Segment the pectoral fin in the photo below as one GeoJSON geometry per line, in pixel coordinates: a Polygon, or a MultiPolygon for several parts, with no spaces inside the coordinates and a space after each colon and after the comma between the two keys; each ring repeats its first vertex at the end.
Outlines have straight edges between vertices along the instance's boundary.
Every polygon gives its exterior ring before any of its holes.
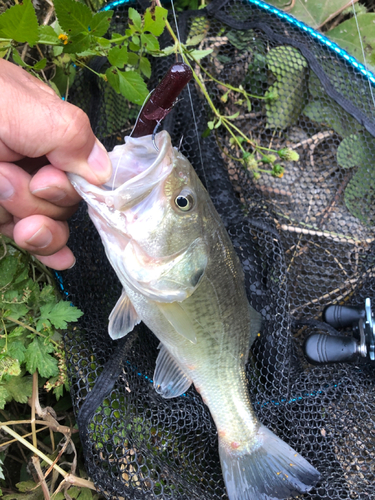
{"type": "Polygon", "coordinates": [[[162,312],[165,317],[178,333],[194,344],[197,342],[196,335],[195,326],[193,321],[188,314],[183,308],[179,302],[175,302],[171,303],[157,303],[158,308],[162,312]]]}
{"type": "Polygon", "coordinates": [[[109,317],[109,323],[108,330],[109,334],[112,339],[116,340],[123,337],[130,332],[131,332],[136,324],[140,323],[140,320],[134,308],[124,289],[121,295],[109,317]]]}
{"type": "Polygon", "coordinates": [[[160,351],[156,363],[154,375],[154,381],[153,381],[156,392],[166,399],[176,397],[187,391],[192,382],[188,376],[163,345],[161,345],[160,351]]]}

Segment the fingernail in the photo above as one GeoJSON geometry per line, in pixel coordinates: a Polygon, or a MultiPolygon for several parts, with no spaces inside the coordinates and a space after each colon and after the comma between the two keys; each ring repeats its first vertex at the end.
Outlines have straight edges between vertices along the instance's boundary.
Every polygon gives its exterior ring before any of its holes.
{"type": "Polygon", "coordinates": [[[28,244],[37,248],[44,248],[48,246],[52,241],[53,236],[51,232],[47,227],[43,225],[32,237],[25,241],[28,243],[28,244]]]}
{"type": "Polygon", "coordinates": [[[76,259],[74,259],[74,261],[72,265],[68,268],[68,270],[73,268],[74,267],[76,263],[76,259]]]}
{"type": "Polygon", "coordinates": [[[87,161],[90,167],[97,177],[99,181],[103,183],[109,179],[112,170],[111,163],[110,159],[104,147],[97,138],[96,141],[87,161]]]}
{"type": "Polygon", "coordinates": [[[10,198],[14,193],[14,188],[7,178],[0,174],[0,200],[6,200],[10,198]]]}
{"type": "Polygon", "coordinates": [[[56,202],[60,201],[64,198],[66,197],[66,192],[59,188],[55,186],[49,186],[51,187],[47,187],[38,189],[31,191],[32,194],[40,198],[44,199],[53,203],[56,202]]]}

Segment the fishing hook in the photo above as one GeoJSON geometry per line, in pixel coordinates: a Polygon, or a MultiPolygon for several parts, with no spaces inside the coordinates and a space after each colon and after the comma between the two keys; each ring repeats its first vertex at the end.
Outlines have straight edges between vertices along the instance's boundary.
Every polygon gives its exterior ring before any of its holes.
{"type": "Polygon", "coordinates": [[[161,120],[159,120],[156,125],[153,131],[152,136],[152,142],[154,147],[157,152],[159,152],[159,149],[156,144],[155,139],[156,134],[159,127],[161,123],[161,120]]]}

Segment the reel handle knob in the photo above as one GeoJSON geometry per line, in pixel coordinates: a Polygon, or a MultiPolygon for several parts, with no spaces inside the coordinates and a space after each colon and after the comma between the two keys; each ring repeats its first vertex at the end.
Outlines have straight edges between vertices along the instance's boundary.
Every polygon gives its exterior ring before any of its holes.
{"type": "Polygon", "coordinates": [[[366,319],[366,313],[364,308],[360,306],[357,307],[353,306],[349,306],[329,305],[324,309],[322,317],[325,322],[329,324],[336,329],[341,328],[345,328],[359,322],[360,319],[366,319]]]}
{"type": "Polygon", "coordinates": [[[305,354],[311,364],[321,364],[341,362],[346,362],[354,360],[358,352],[359,347],[356,340],[352,337],[337,336],[333,336],[322,334],[313,334],[306,339],[304,346],[305,354]]]}

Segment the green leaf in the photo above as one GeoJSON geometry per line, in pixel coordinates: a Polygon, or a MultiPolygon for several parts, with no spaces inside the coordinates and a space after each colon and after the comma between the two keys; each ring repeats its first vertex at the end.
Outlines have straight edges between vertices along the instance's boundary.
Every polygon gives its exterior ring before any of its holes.
{"type": "Polygon", "coordinates": [[[108,53],[108,59],[111,64],[119,68],[123,68],[126,63],[127,63],[128,59],[128,53],[126,45],[121,47],[115,46],[108,53]]]}
{"type": "Polygon", "coordinates": [[[107,11],[99,12],[95,14],[90,22],[90,33],[100,37],[106,34],[108,30],[110,25],[110,21],[113,15],[114,11],[111,10],[107,11]]]}
{"type": "Polygon", "coordinates": [[[21,363],[24,361],[26,348],[23,341],[12,339],[8,339],[7,347],[7,351],[8,355],[15,359],[16,359],[21,363]]]}
{"type": "Polygon", "coordinates": [[[59,24],[69,37],[75,35],[82,33],[89,34],[89,27],[92,21],[93,16],[89,8],[85,5],[74,0],[54,0],[54,5],[56,14],[59,24]]]}
{"type": "Polygon", "coordinates": [[[136,66],[138,64],[139,60],[139,55],[135,53],[130,52],[128,56],[128,65],[132,66],[136,66]]]}
{"type": "Polygon", "coordinates": [[[213,52],[213,49],[207,49],[203,50],[193,50],[188,53],[188,55],[192,58],[196,60],[199,60],[205,57],[213,52]]]}
{"type": "Polygon", "coordinates": [[[48,378],[56,375],[59,373],[57,360],[49,354],[53,351],[53,347],[50,343],[44,344],[43,341],[38,338],[34,338],[27,348],[25,354],[26,367],[29,373],[33,374],[37,370],[42,377],[48,378]]]}
{"type": "Polygon", "coordinates": [[[344,198],[346,206],[351,213],[365,224],[373,225],[375,221],[375,166],[373,160],[375,153],[375,140],[369,133],[365,132],[350,135],[342,141],[337,150],[337,160],[340,166],[347,168],[358,167],[345,190],[344,198]]]}
{"type": "Polygon", "coordinates": [[[151,64],[149,60],[145,57],[141,57],[140,60],[140,69],[143,74],[148,78],[150,78],[151,74],[151,64]]]}
{"type": "Polygon", "coordinates": [[[5,38],[9,38],[21,43],[27,42],[32,46],[38,41],[38,22],[34,8],[32,4],[31,0],[24,0],[22,4],[15,5],[6,10],[3,14],[0,15],[0,37],[5,38]]]}
{"type": "Polygon", "coordinates": [[[111,41],[105,38],[101,37],[96,37],[95,41],[96,39],[97,44],[104,48],[109,48],[111,45],[111,41]]]}
{"type": "Polygon", "coordinates": [[[17,271],[18,265],[18,261],[9,254],[0,261],[0,290],[10,284],[15,276],[17,271]]]}
{"type": "MultiPolygon", "coordinates": [[[[318,28],[324,24],[330,19],[332,19],[348,6],[348,0],[296,0],[293,8],[288,13],[314,28],[318,28]]],[[[282,9],[289,4],[284,0],[268,0],[268,3],[282,9]]]]}
{"type": "Polygon", "coordinates": [[[313,98],[306,106],[303,111],[303,114],[307,116],[311,120],[331,128],[342,137],[346,137],[356,131],[359,131],[361,127],[359,123],[350,115],[344,111],[335,101],[327,96],[319,80],[314,73],[310,73],[309,84],[309,90],[313,98]]]}
{"type": "MultiPolygon", "coordinates": [[[[71,64],[63,67],[56,66],[55,75],[51,81],[55,85],[62,96],[66,93],[68,86],[68,79],[69,81],[69,89],[73,83],[76,73],[76,68],[71,64]]],[[[43,294],[44,290],[49,287],[45,287],[41,293],[41,297],[43,298],[43,294]]],[[[49,298],[51,298],[52,289],[49,293],[49,298]]]]}
{"type": "Polygon", "coordinates": [[[269,89],[265,96],[269,93],[277,92],[277,99],[266,100],[266,109],[267,123],[266,127],[273,128],[284,129],[296,122],[306,103],[307,95],[307,83],[306,79],[307,71],[307,62],[299,51],[289,46],[281,46],[270,50],[267,55],[266,59],[269,70],[272,72],[277,80],[269,89]]]}
{"type": "Polygon", "coordinates": [[[91,35],[84,33],[79,33],[72,36],[68,38],[68,42],[63,49],[64,53],[70,53],[77,54],[85,51],[89,48],[91,39],[91,35]]]}
{"type": "Polygon", "coordinates": [[[3,387],[5,388],[8,394],[7,401],[12,400],[12,399],[19,403],[27,403],[28,399],[32,394],[32,377],[19,375],[20,376],[12,376],[5,382],[3,387]]]}
{"type": "Polygon", "coordinates": [[[362,45],[365,54],[366,60],[370,70],[375,71],[375,64],[372,58],[375,52],[375,13],[369,13],[358,16],[357,19],[353,18],[343,22],[327,33],[327,36],[359,61],[365,63],[362,50],[362,45]],[[360,35],[358,34],[357,23],[359,27],[360,35]]]}
{"type": "Polygon", "coordinates": [[[9,394],[4,385],[0,383],[0,409],[4,409],[5,406],[9,397],[9,394]]]}
{"type": "Polygon", "coordinates": [[[39,40],[42,41],[46,42],[53,43],[59,42],[58,35],[54,29],[49,25],[41,25],[38,30],[39,34],[39,40]]]}
{"type": "Polygon", "coordinates": [[[18,65],[24,68],[29,68],[30,66],[23,61],[16,48],[12,48],[12,54],[13,62],[18,65]]]}
{"type": "Polygon", "coordinates": [[[159,51],[160,49],[159,43],[155,36],[152,34],[141,34],[141,41],[143,46],[148,52],[159,51]]]}
{"type": "Polygon", "coordinates": [[[168,11],[162,7],[156,6],[153,10],[149,8],[146,11],[144,17],[144,23],[143,30],[151,32],[154,36],[159,36],[163,33],[165,26],[166,18],[167,20],[168,11]]]}
{"type": "Polygon", "coordinates": [[[70,303],[65,301],[61,301],[55,304],[49,303],[45,305],[40,307],[41,315],[39,321],[48,321],[53,324],[56,328],[65,329],[67,326],[67,322],[76,322],[84,313],[76,307],[70,305],[70,303]]]}
{"type": "Polygon", "coordinates": [[[142,29],[142,20],[141,16],[138,12],[138,11],[131,7],[130,7],[128,11],[129,21],[129,25],[134,25],[135,28],[139,31],[143,30],[142,29]]]}
{"type": "Polygon", "coordinates": [[[105,74],[107,78],[108,82],[114,90],[118,93],[120,93],[119,82],[119,77],[117,72],[116,67],[113,66],[107,69],[105,74]]]}
{"type": "Polygon", "coordinates": [[[193,36],[193,37],[187,39],[185,45],[188,46],[192,46],[197,45],[204,39],[206,35],[205,33],[201,33],[201,34],[193,36]]]}
{"type": "Polygon", "coordinates": [[[129,71],[125,72],[118,71],[119,79],[119,92],[127,99],[132,103],[142,105],[147,97],[149,92],[145,83],[141,76],[137,73],[133,71],[129,71]]]}
{"type": "Polygon", "coordinates": [[[161,53],[165,55],[170,55],[176,52],[176,47],[174,44],[173,46],[169,46],[160,51],[162,52],[161,53]]]}
{"type": "Polygon", "coordinates": [[[44,69],[46,65],[47,61],[47,59],[45,58],[41,59],[41,60],[34,64],[33,68],[36,72],[37,71],[44,69]]]}
{"type": "Polygon", "coordinates": [[[21,318],[26,315],[29,310],[29,308],[24,304],[26,303],[20,303],[14,302],[10,304],[7,304],[7,308],[10,312],[10,316],[14,319],[17,320],[21,318]]]}

